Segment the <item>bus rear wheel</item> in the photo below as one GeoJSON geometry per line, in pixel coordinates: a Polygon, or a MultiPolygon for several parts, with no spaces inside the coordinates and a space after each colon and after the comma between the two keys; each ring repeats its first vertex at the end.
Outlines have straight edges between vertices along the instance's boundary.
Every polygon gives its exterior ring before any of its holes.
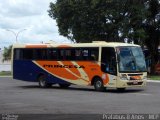
{"type": "Polygon", "coordinates": [[[47,82],[44,75],[40,75],[42,76],[39,76],[38,80],[39,82],[39,86],[42,88],[47,88],[52,86],[52,84],[48,83],[47,82]]]}
{"type": "Polygon", "coordinates": [[[60,84],[58,85],[62,88],[67,88],[71,85],[69,84],[60,84]]]}
{"type": "Polygon", "coordinates": [[[96,91],[104,91],[105,89],[104,84],[103,86],[103,82],[101,78],[97,77],[96,79],[95,77],[94,83],[94,87],[96,91]]]}

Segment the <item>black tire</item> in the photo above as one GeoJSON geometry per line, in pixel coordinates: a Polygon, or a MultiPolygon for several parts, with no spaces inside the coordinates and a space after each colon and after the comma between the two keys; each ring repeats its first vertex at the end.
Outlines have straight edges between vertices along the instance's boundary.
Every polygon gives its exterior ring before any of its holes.
{"type": "Polygon", "coordinates": [[[117,88],[118,91],[122,92],[126,90],[126,88],[117,88]]]}
{"type": "Polygon", "coordinates": [[[45,81],[45,77],[46,76],[42,75],[38,77],[39,85],[41,88],[47,88],[52,86],[52,84],[51,83],[47,83],[46,79],[45,81]]]}
{"type": "Polygon", "coordinates": [[[94,79],[94,87],[96,91],[105,91],[105,86],[104,88],[103,82],[101,78],[98,77],[94,79]]]}
{"type": "Polygon", "coordinates": [[[62,88],[67,88],[71,85],[69,84],[60,84],[58,85],[62,88]]]}

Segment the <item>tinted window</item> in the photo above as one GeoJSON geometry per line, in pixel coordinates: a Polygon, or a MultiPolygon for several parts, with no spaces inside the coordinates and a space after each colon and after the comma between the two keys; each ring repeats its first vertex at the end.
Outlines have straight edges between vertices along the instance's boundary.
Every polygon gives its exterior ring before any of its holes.
{"type": "Polygon", "coordinates": [[[17,60],[21,59],[22,57],[22,53],[20,49],[14,49],[14,59],[17,60]]]}
{"type": "Polygon", "coordinates": [[[63,61],[68,60],[76,60],[74,59],[75,57],[75,50],[73,49],[59,49],[59,59],[60,61],[63,60],[61,61],[65,60],[63,61]]]}
{"type": "MultiPolygon", "coordinates": [[[[34,49],[33,52],[33,57],[30,59],[37,60],[44,60],[48,59],[47,55],[48,57],[47,53],[47,49],[34,49]]],[[[25,54],[25,53],[24,52],[24,54],[25,54]]]]}
{"type": "Polygon", "coordinates": [[[58,58],[58,53],[57,49],[48,49],[47,53],[49,61],[50,60],[57,60],[58,58]]]}
{"type": "Polygon", "coordinates": [[[101,69],[102,71],[108,73],[115,75],[116,73],[116,62],[115,49],[110,47],[104,47],[103,46],[102,51],[101,62],[102,60],[101,69]]]}
{"type": "Polygon", "coordinates": [[[67,48],[56,49],[52,48],[44,49],[34,48],[36,49],[18,48],[20,49],[15,49],[14,52],[14,59],[19,60],[57,60],[61,61],[72,60],[77,61],[75,60],[87,61],[85,60],[89,61],[87,60],[97,61],[98,59],[99,49],[97,48],[77,48],[65,49],[67,48]]]}
{"type": "Polygon", "coordinates": [[[23,60],[21,59],[25,60],[24,59],[28,60],[29,59],[33,59],[34,53],[33,54],[33,49],[15,49],[14,52],[14,59],[19,60],[23,60]]]}
{"type": "Polygon", "coordinates": [[[24,59],[28,60],[33,59],[33,49],[24,49],[23,52],[23,59],[24,59]]]}

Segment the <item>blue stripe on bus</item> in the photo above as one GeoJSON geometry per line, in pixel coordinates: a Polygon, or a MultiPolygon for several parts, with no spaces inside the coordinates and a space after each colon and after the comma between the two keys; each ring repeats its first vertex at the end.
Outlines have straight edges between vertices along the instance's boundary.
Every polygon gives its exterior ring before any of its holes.
{"type": "Polygon", "coordinates": [[[25,81],[34,82],[38,82],[38,80],[37,79],[40,74],[44,74],[46,77],[47,82],[50,83],[54,83],[69,84],[69,82],[67,82],[49,73],[41,68],[31,61],[27,60],[14,60],[13,65],[13,79],[16,79],[25,81]]]}

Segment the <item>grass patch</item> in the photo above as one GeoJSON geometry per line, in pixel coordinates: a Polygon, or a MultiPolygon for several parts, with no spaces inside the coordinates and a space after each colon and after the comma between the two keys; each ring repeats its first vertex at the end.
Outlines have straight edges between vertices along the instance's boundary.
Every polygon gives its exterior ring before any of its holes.
{"type": "Polygon", "coordinates": [[[149,75],[148,78],[152,80],[160,80],[160,75],[149,75]]]}
{"type": "Polygon", "coordinates": [[[11,71],[1,71],[0,74],[0,76],[11,76],[11,71]]]}

